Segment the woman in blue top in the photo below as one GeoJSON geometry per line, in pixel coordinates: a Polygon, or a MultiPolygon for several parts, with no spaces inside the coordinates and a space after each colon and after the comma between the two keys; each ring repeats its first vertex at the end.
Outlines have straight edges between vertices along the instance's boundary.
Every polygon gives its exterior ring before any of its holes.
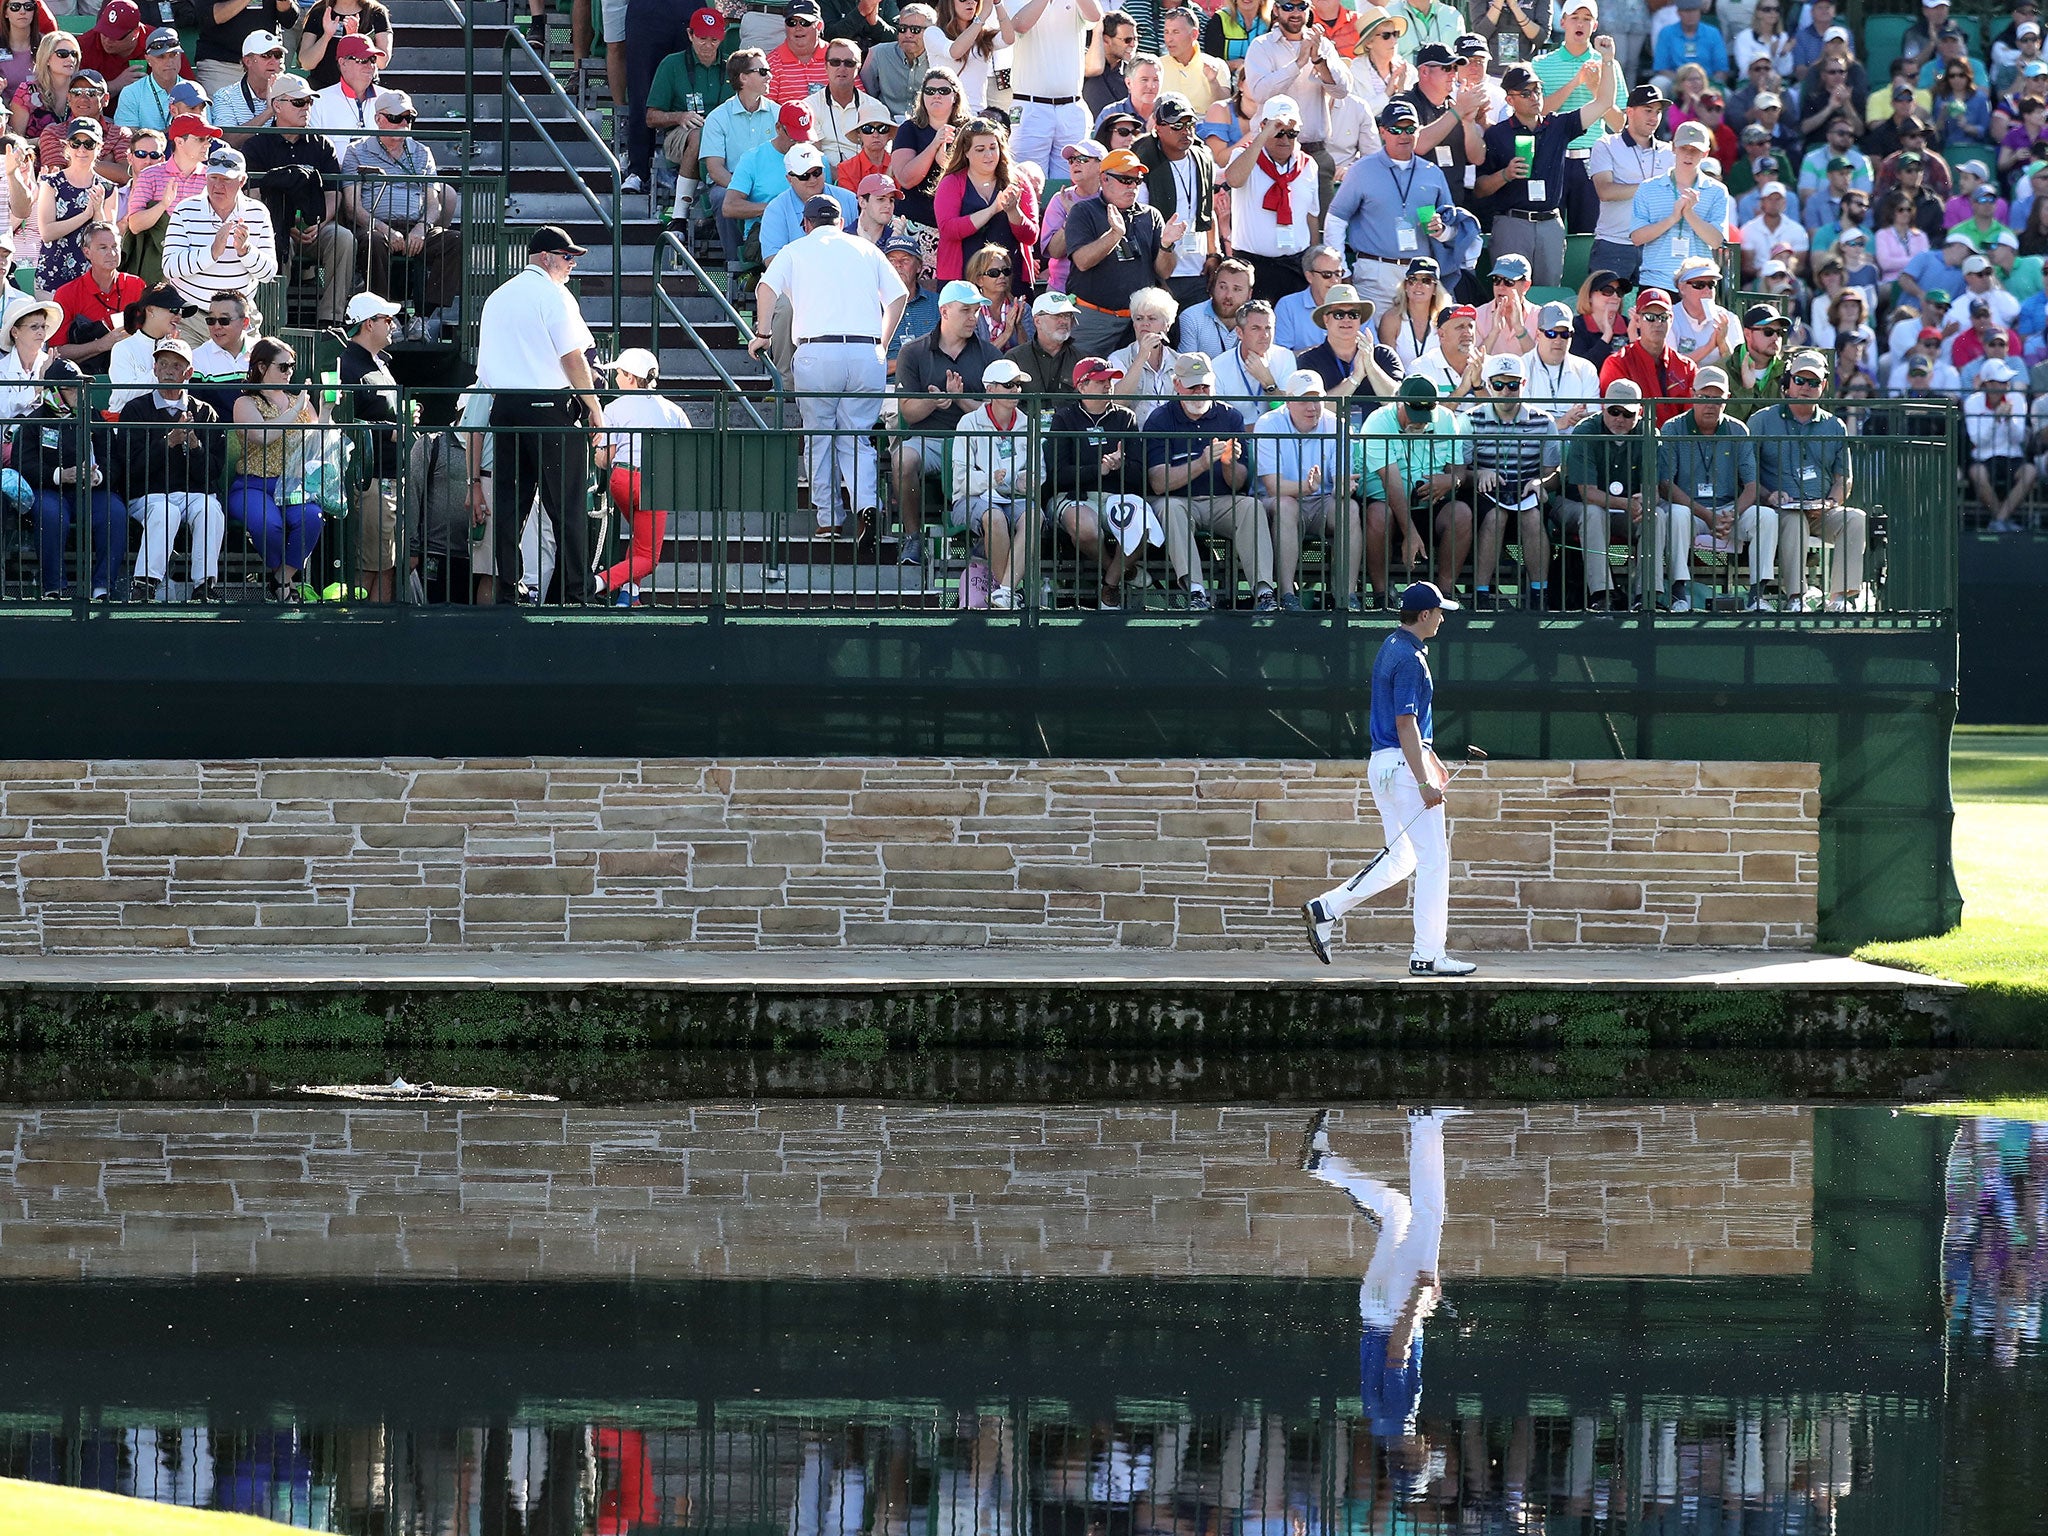
{"type": "Polygon", "coordinates": [[[1213,103],[1204,119],[1196,128],[1197,134],[1228,147],[1236,145],[1250,130],[1255,123],[1261,105],[1252,99],[1240,74],[1230,97],[1213,103]]]}
{"type": "Polygon", "coordinates": [[[1991,123],[1990,101],[1987,94],[1978,87],[1973,63],[1966,58],[1950,61],[1933,88],[1931,109],[1942,150],[1948,154],[1961,147],[1989,146],[1991,123]]]}

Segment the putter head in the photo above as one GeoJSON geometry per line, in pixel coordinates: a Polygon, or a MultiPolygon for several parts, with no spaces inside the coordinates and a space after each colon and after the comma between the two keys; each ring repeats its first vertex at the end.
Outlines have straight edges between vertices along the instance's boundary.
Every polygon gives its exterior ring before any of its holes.
{"type": "Polygon", "coordinates": [[[1487,761],[1490,754],[1475,745],[1467,745],[1466,752],[1467,759],[1474,761],[1487,761]]]}

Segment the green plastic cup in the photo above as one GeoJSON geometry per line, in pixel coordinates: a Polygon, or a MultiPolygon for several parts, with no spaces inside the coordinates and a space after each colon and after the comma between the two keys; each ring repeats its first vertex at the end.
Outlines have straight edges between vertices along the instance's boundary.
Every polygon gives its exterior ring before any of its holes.
{"type": "Polygon", "coordinates": [[[1425,229],[1437,218],[1437,209],[1435,205],[1421,205],[1415,210],[1414,217],[1415,226],[1419,229],[1425,229]]]}
{"type": "Polygon", "coordinates": [[[1515,157],[1522,162],[1525,168],[1533,168],[1534,139],[1533,135],[1516,135],[1515,140],[1515,157]]]}

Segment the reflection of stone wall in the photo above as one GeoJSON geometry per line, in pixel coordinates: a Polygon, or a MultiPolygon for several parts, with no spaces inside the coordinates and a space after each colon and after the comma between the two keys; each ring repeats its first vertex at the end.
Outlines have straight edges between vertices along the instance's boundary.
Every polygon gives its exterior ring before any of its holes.
{"type": "MultiPolygon", "coordinates": [[[[61,951],[305,946],[388,949],[458,946],[755,948],[995,944],[1240,948],[1299,944],[1298,905],[1380,847],[1382,835],[1359,763],[863,761],[420,760],[0,763],[0,949],[61,951]]],[[[1454,943],[1479,949],[1584,944],[1810,947],[1816,929],[1819,795],[1814,765],[1766,763],[1488,763],[1454,788],[1454,943]]],[[[1351,943],[1407,943],[1399,891],[1348,924],[1351,943]]]]}
{"type": "MultiPolygon", "coordinates": [[[[0,1109],[0,1279],[250,1273],[481,1279],[722,1276],[900,1277],[949,1275],[1344,1276],[1361,1272],[1374,1236],[1341,1195],[1296,1170],[1303,1110],[1204,1107],[996,1109],[785,1104],[487,1109],[334,1107],[0,1109]]],[[[1812,1119],[1805,1109],[1597,1106],[1488,1110],[1451,1123],[1447,1273],[1490,1276],[1804,1273],[1811,1259],[1812,1119]]],[[[1398,1111],[1340,1110],[1331,1126],[1339,1151],[1405,1185],[1405,1127],[1398,1111]]]]}

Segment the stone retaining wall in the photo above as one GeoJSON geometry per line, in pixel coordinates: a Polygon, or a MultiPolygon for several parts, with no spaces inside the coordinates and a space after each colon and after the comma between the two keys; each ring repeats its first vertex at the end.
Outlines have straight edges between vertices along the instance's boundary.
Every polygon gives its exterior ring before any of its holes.
{"type": "MultiPolygon", "coordinates": [[[[1268,761],[1167,762],[458,760],[0,763],[0,948],[17,953],[280,946],[395,949],[461,946],[770,948],[1023,945],[1254,948],[1298,943],[1297,905],[1377,850],[1383,836],[1358,762],[1268,761]]],[[[1580,944],[1810,948],[1817,923],[1819,772],[1810,763],[1494,762],[1467,771],[1453,790],[1453,943],[1485,950],[1580,944]]],[[[1406,944],[1398,891],[1351,918],[1349,943],[1406,944]]]]}
{"type": "MultiPolygon", "coordinates": [[[[1297,1169],[1305,1109],[1195,1107],[972,1108],[768,1103],[626,1107],[520,1105],[494,1108],[109,1106],[0,1110],[0,1281],[231,1274],[503,1280],[643,1277],[1359,1276],[1375,1235],[1342,1194],[1297,1169]]],[[[1811,1265],[1812,1113],[1797,1107],[1561,1105],[1480,1111],[1448,1125],[1445,1273],[1467,1277],[1805,1274],[1811,1265]]],[[[1330,1127],[1336,1149],[1400,1189],[1407,1187],[1405,1118],[1397,1109],[1336,1109],[1330,1127]]]]}

